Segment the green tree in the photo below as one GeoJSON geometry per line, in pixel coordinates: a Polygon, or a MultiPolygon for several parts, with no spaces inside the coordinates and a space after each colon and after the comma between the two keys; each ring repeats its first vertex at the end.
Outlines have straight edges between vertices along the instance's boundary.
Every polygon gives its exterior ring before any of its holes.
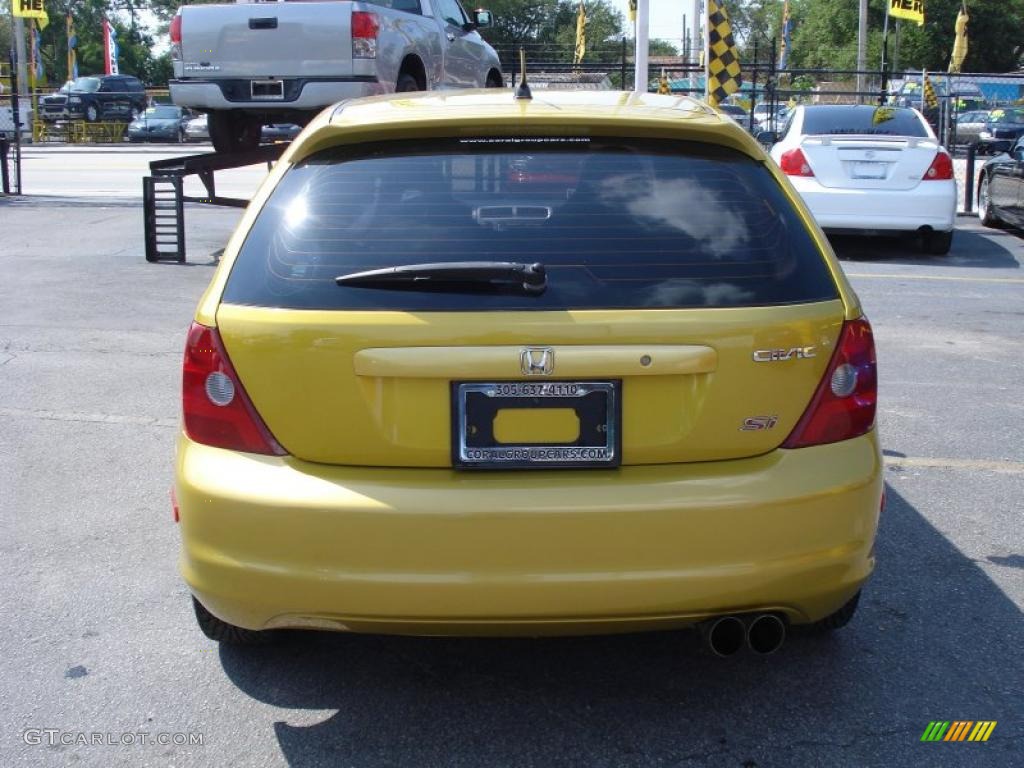
{"type": "MultiPolygon", "coordinates": [[[[791,14],[795,27],[791,57],[792,66],[812,68],[854,69],[857,61],[858,5],[850,0],[791,0],[791,14]]],[[[1024,53],[1024,0],[969,0],[969,53],[963,71],[990,72],[1005,72],[1017,69],[1024,53]]],[[[926,23],[921,27],[904,21],[901,25],[899,63],[901,68],[941,70],[947,69],[954,39],[954,25],[960,0],[926,0],[926,23]]],[[[868,68],[877,70],[881,61],[886,0],[869,0],[868,68]]],[[[895,20],[890,18],[889,61],[893,60],[895,53],[895,20]]]]}
{"type": "MultiPolygon", "coordinates": [[[[516,45],[526,47],[528,59],[538,62],[572,62],[575,48],[577,17],[579,5],[578,0],[496,0],[487,4],[494,17],[493,26],[482,33],[486,40],[495,46],[506,65],[515,54],[516,45]]],[[[607,0],[585,0],[587,18],[585,62],[617,61],[621,58],[622,14],[607,0]]]]}
{"type": "MultiPolygon", "coordinates": [[[[620,61],[621,57],[621,41],[623,26],[623,15],[606,0],[590,0],[585,3],[587,21],[586,26],[587,51],[583,61],[596,62],[620,61]]],[[[543,41],[553,43],[566,51],[571,59],[575,44],[578,3],[571,0],[559,0],[551,25],[546,27],[541,37],[543,41]]]]}
{"type": "MultiPolygon", "coordinates": [[[[1024,45],[1024,0],[968,0],[969,26],[969,52],[962,68],[964,72],[1005,72],[1015,70],[1020,66],[1024,45]]],[[[922,27],[906,22],[902,23],[900,47],[900,65],[944,71],[948,66],[954,42],[954,24],[960,4],[959,0],[927,0],[925,8],[925,23],[922,27]]]]}
{"type": "Polygon", "coordinates": [[[493,26],[482,31],[483,37],[494,46],[511,50],[515,44],[538,41],[544,29],[548,26],[556,11],[557,0],[489,0],[486,7],[492,12],[493,26]]]}
{"type": "Polygon", "coordinates": [[[115,3],[104,0],[75,0],[69,3],[48,3],[50,22],[41,35],[42,53],[47,82],[55,86],[63,83],[67,75],[67,40],[65,16],[71,10],[78,43],[76,50],[79,74],[83,76],[104,73],[102,24],[104,17],[109,20],[117,32],[119,48],[118,62],[121,73],[138,76],[145,84],[158,86],[166,84],[172,70],[168,54],[158,56],[153,53],[155,42],[152,34],[141,25],[140,12],[148,7],[146,3],[133,0],[119,0],[115,3]],[[127,24],[120,22],[119,10],[128,12],[129,20],[127,24]]]}

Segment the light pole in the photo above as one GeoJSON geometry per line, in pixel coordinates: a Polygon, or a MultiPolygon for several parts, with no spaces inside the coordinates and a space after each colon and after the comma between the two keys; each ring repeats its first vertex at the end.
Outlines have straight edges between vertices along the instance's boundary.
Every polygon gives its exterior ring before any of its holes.
{"type": "Polygon", "coordinates": [[[649,0],[637,0],[635,47],[635,71],[634,92],[639,93],[646,93],[648,89],[648,60],[649,22],[649,0]]]}
{"type": "Polygon", "coordinates": [[[866,69],[867,22],[867,13],[868,5],[867,0],[859,0],[858,44],[856,86],[858,94],[857,98],[859,103],[863,99],[862,95],[865,89],[864,73],[866,69]]]}

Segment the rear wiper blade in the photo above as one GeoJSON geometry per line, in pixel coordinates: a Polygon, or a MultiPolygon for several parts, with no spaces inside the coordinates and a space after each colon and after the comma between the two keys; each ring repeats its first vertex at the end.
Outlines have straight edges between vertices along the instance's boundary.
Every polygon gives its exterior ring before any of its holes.
{"type": "Polygon", "coordinates": [[[471,290],[481,288],[517,288],[528,294],[539,295],[545,291],[547,283],[545,266],[541,263],[527,264],[512,262],[484,261],[466,261],[413,264],[377,269],[342,275],[335,278],[337,285],[356,287],[380,287],[436,289],[440,287],[454,288],[457,283],[471,290]]]}

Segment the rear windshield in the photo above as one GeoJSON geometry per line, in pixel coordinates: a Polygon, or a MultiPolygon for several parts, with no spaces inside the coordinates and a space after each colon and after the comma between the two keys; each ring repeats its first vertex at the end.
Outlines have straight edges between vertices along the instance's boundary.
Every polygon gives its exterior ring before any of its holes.
{"type": "Polygon", "coordinates": [[[306,160],[286,173],[259,215],[234,264],[222,299],[230,303],[287,308],[428,311],[639,308],[733,307],[811,302],[837,298],[837,290],[823,258],[777,183],[763,165],[739,153],[700,145],[663,142],[623,142],[566,138],[532,139],[464,139],[441,143],[401,142],[327,150],[306,160]],[[484,260],[544,264],[549,281],[542,295],[490,291],[421,290],[336,285],[335,276],[398,265],[484,260]]]}
{"type": "Polygon", "coordinates": [[[866,105],[840,106],[806,107],[805,112],[802,133],[808,135],[854,134],[863,135],[889,135],[919,137],[926,137],[928,134],[923,123],[911,109],[887,107],[873,107],[866,105]]]}

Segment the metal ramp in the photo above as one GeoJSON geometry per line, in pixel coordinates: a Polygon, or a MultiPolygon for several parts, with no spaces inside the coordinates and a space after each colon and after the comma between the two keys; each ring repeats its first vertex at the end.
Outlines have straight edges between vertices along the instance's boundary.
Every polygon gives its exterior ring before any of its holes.
{"type": "Polygon", "coordinates": [[[182,192],[183,178],[173,176],[161,177],[148,176],[143,178],[143,201],[145,221],[145,250],[146,260],[150,262],[167,261],[186,262],[186,257],[184,221],[184,196],[182,192]]]}
{"type": "Polygon", "coordinates": [[[214,175],[216,171],[267,163],[269,169],[290,145],[279,143],[244,152],[230,154],[208,153],[170,158],[149,163],[151,175],[143,177],[143,192],[145,257],[148,262],[186,262],[185,222],[185,202],[244,208],[249,204],[247,199],[217,196],[214,175]],[[184,179],[193,175],[198,176],[206,192],[203,197],[184,195],[184,179]]]}

